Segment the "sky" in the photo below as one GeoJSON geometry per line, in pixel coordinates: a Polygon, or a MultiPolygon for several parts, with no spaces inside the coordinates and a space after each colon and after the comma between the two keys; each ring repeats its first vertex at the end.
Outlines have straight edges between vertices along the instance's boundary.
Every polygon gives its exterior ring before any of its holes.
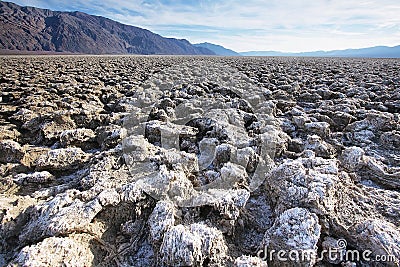
{"type": "Polygon", "coordinates": [[[80,11],[95,15],[100,15],[127,24],[145,28],[166,37],[172,37],[188,40],[192,43],[207,42],[218,44],[239,52],[248,51],[271,51],[298,52],[366,47],[380,45],[394,46],[400,44],[400,0],[244,0],[175,0],[69,0],[65,1],[53,0],[9,0],[18,4],[63,11],[80,11]]]}

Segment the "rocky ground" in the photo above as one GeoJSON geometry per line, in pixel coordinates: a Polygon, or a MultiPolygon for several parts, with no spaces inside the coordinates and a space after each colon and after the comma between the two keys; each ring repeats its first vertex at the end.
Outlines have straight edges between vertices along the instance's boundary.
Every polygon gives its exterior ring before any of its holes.
{"type": "Polygon", "coordinates": [[[399,266],[400,249],[400,61],[388,59],[346,59],[264,58],[97,56],[9,56],[0,58],[0,207],[0,266],[338,266],[399,266]],[[273,251],[307,251],[322,257],[288,258],[284,262],[273,251]],[[368,257],[348,258],[349,251],[370,252],[368,257]],[[342,257],[330,257],[321,252],[329,250],[342,257]],[[383,254],[390,260],[372,261],[383,254]]]}

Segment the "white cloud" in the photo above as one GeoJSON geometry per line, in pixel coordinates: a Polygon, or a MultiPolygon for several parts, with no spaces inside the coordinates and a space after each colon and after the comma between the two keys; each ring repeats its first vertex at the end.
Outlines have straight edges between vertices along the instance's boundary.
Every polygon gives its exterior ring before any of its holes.
{"type": "Polygon", "coordinates": [[[105,0],[100,2],[92,0],[84,1],[72,0],[61,5],[55,0],[38,0],[34,2],[26,0],[15,1],[26,4],[30,3],[55,9],[70,9],[79,8],[91,13],[102,15],[121,22],[145,28],[170,37],[186,38],[192,42],[208,41],[220,44],[238,51],[255,50],[301,51],[338,49],[354,47],[353,48],[377,45],[398,45],[400,28],[400,2],[396,0],[313,0],[271,0],[267,1],[257,0],[239,1],[203,0],[199,1],[189,0],[175,0],[137,1],[121,0],[117,1],[105,0]]]}

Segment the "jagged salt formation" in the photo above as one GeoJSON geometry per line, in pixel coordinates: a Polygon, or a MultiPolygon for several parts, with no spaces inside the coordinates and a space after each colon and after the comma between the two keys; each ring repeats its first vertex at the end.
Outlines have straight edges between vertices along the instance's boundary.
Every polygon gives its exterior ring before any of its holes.
{"type": "MultiPolygon", "coordinates": [[[[261,249],[268,256],[271,251],[288,250],[319,252],[323,249],[336,249],[336,255],[346,255],[346,250],[371,251],[372,255],[393,255],[393,259],[382,264],[395,267],[400,257],[399,147],[400,63],[395,60],[254,58],[106,57],[0,57],[1,126],[0,143],[0,221],[0,266],[251,266],[325,266],[331,263],[351,266],[356,260],[322,258],[283,262],[276,257],[262,259],[261,249]],[[341,246],[343,239],[347,241],[347,246],[341,246]]],[[[356,263],[373,266],[371,262],[362,259],[356,263]]]]}

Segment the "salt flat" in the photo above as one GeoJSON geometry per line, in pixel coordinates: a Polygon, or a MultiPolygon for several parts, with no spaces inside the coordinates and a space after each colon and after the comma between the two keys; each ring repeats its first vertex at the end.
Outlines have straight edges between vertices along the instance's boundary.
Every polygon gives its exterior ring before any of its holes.
{"type": "Polygon", "coordinates": [[[384,266],[397,266],[400,258],[400,115],[400,60],[382,59],[150,56],[2,56],[0,60],[0,204],[0,266],[268,266],[304,266],[361,263],[369,267],[377,256],[387,255],[384,266]],[[316,255],[331,248],[343,258],[322,257],[283,261],[270,251],[310,251],[316,255]],[[370,258],[348,259],[345,250],[361,252],[371,251],[370,258]],[[264,262],[259,252],[265,247],[269,258],[264,262]]]}

